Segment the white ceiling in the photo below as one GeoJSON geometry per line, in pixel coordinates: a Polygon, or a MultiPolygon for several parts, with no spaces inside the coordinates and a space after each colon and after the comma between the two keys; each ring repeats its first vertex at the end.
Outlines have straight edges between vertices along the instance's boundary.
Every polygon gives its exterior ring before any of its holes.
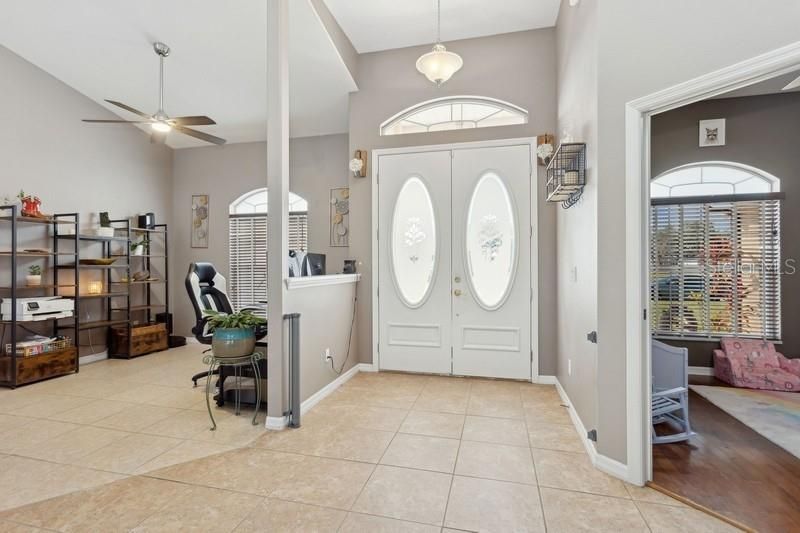
{"type": "Polygon", "coordinates": [[[800,92],[800,86],[784,91],[784,87],[795,80],[800,76],[800,71],[795,71],[790,73],[775,77],[726,93],[722,94],[714,98],[727,98],[753,96],[772,94],[780,94],[790,92],[800,92]]]}
{"type": "MultiPolygon", "coordinates": [[[[363,53],[433,43],[436,36],[436,0],[323,0],[359,53],[363,53]]],[[[561,0],[441,0],[442,19],[441,24],[442,41],[448,41],[555,26],[561,0]]]]}
{"type": "MultiPolygon", "coordinates": [[[[0,18],[0,43],[50,74],[124,118],[133,116],[106,103],[102,99],[117,100],[148,113],[154,113],[158,105],[158,60],[151,47],[152,41],[161,40],[173,49],[166,61],[165,110],[171,116],[205,114],[217,121],[218,125],[196,127],[234,143],[266,140],[267,103],[266,98],[266,2],[253,0],[230,2],[214,0],[25,0],[3,3],[3,14],[0,18]]],[[[293,0],[290,4],[290,129],[293,137],[345,132],[348,128],[348,93],[357,88],[308,0],[293,0]]],[[[184,135],[170,133],[167,143],[174,148],[209,145],[184,135]]],[[[126,125],[87,125],[81,127],[131,127],[126,125]]]]}

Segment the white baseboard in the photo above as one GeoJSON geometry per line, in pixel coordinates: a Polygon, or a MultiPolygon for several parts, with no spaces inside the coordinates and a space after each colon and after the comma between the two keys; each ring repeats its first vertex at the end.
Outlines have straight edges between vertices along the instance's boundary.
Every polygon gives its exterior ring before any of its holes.
{"type": "Polygon", "coordinates": [[[265,426],[267,430],[271,430],[276,431],[282,430],[286,428],[288,424],[288,417],[284,416],[278,417],[273,417],[267,416],[265,426]]]}
{"type": "Polygon", "coordinates": [[[338,388],[360,372],[362,365],[356,364],[327,385],[301,403],[301,416],[322,400],[334,392],[338,388]]]}
{"type": "Polygon", "coordinates": [[[594,442],[587,438],[587,431],[565,390],[561,385],[557,378],[554,377],[556,388],[564,404],[568,406],[568,410],[571,420],[588,455],[592,464],[597,469],[619,478],[625,481],[629,481],[629,473],[627,465],[621,463],[597,452],[594,442]]]}
{"type": "Polygon", "coordinates": [[[688,366],[688,371],[689,375],[704,376],[714,376],[714,368],[710,367],[688,366]]]}
{"type": "Polygon", "coordinates": [[[81,366],[99,361],[108,359],[108,353],[106,349],[105,351],[94,354],[83,356],[79,358],[79,365],[81,366]]]}
{"type": "Polygon", "coordinates": [[[379,370],[377,366],[373,363],[361,363],[358,365],[360,373],[361,372],[378,372],[379,370]]]}
{"type": "Polygon", "coordinates": [[[540,375],[533,377],[532,382],[538,384],[555,385],[557,382],[556,376],[550,375],[540,375]]]}

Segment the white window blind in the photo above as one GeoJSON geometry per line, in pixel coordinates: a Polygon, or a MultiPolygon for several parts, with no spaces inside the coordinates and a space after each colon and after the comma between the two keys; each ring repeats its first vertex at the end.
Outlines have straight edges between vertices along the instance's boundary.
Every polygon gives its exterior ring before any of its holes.
{"type": "Polygon", "coordinates": [[[779,232],[780,200],[769,199],[708,203],[688,203],[651,206],[651,318],[653,331],[657,336],[717,338],[724,336],[738,336],[781,340],[780,297],[780,237],[779,232]]]}
{"type": "MultiPolygon", "coordinates": [[[[241,309],[259,301],[267,301],[267,238],[268,218],[266,214],[243,216],[230,216],[229,221],[229,261],[230,265],[229,296],[234,309],[241,309]]],[[[295,250],[307,250],[308,235],[307,212],[291,213],[289,217],[289,248],[295,250]]]]}

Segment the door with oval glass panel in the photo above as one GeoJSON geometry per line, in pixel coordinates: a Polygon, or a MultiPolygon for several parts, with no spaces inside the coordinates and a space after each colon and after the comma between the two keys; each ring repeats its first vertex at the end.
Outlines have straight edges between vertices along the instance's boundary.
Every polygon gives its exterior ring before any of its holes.
{"type": "Polygon", "coordinates": [[[431,151],[378,155],[378,344],[380,369],[523,379],[531,377],[530,226],[530,144],[509,146],[431,151]]]}
{"type": "Polygon", "coordinates": [[[461,149],[454,149],[452,163],[452,316],[453,374],[518,379],[531,378],[531,222],[531,158],[530,145],[461,149]]]}
{"type": "Polygon", "coordinates": [[[378,234],[379,264],[378,304],[379,308],[379,363],[381,369],[446,374],[451,373],[450,216],[451,178],[451,151],[385,155],[379,156],[379,230],[378,234]]]}

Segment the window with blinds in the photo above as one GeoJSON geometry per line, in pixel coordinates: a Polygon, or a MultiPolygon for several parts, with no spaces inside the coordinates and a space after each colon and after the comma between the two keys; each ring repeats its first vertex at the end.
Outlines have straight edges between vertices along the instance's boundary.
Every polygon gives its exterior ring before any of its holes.
{"type": "MultiPolygon", "coordinates": [[[[267,301],[267,239],[268,217],[265,213],[252,215],[231,215],[229,219],[229,255],[230,273],[228,283],[229,297],[234,309],[240,309],[259,301],[267,301]]],[[[308,235],[307,212],[295,212],[289,214],[289,247],[293,250],[307,250],[308,235]]]]}
{"type": "Polygon", "coordinates": [[[688,201],[667,203],[666,199],[651,206],[650,235],[651,320],[654,334],[663,337],[687,337],[717,338],[725,335],[781,340],[780,304],[780,203],[778,199],[767,199],[695,203],[688,201]]]}

